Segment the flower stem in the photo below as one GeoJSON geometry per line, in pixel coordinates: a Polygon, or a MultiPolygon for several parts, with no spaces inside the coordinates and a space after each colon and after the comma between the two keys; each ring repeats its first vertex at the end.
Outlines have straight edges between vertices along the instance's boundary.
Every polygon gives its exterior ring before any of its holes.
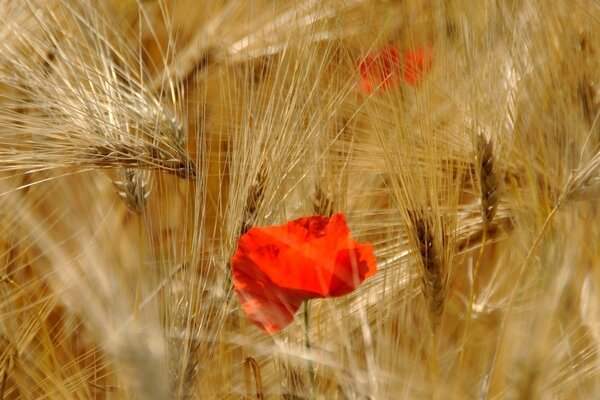
{"type": "Polygon", "coordinates": [[[308,300],[303,303],[304,330],[305,338],[305,348],[307,352],[307,363],[308,371],[310,382],[310,390],[311,390],[309,398],[314,400],[316,392],[315,372],[311,354],[311,345],[309,331],[309,304],[308,300]]]}

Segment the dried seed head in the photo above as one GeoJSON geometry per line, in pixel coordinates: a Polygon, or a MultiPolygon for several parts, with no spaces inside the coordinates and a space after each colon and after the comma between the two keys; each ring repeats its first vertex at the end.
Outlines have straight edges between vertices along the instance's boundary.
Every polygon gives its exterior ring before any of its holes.
{"type": "MultiPolygon", "coordinates": [[[[137,48],[127,40],[114,40],[119,33],[108,14],[110,10],[101,6],[91,9],[87,2],[57,2],[36,2],[35,13],[33,3],[26,7],[6,10],[4,31],[14,39],[0,42],[0,81],[18,93],[9,103],[6,112],[0,113],[0,126],[9,128],[4,136],[4,143],[21,143],[19,158],[12,157],[14,168],[33,169],[39,166],[77,166],[107,168],[140,166],[146,169],[159,169],[185,177],[194,177],[194,166],[186,151],[183,124],[172,110],[177,108],[178,91],[162,87],[158,90],[151,90],[147,85],[151,74],[136,55],[137,48]],[[17,109],[28,110],[27,117],[17,122],[13,116],[17,109]],[[102,146],[113,150],[110,157],[98,156],[103,151],[88,151],[102,146]],[[165,104],[164,98],[171,98],[174,106],[169,108],[165,104]],[[17,123],[25,125],[26,129],[13,129],[17,123]],[[24,18],[24,23],[7,22],[24,18]],[[63,6],[67,8],[61,12],[57,11],[63,6]],[[125,148],[130,151],[118,151],[125,148]]],[[[4,147],[0,154],[11,157],[4,147]]]]}
{"type": "Polygon", "coordinates": [[[259,365],[254,358],[248,356],[245,362],[244,361],[244,366],[246,369],[251,368],[254,376],[255,382],[256,399],[260,400],[264,400],[264,395],[261,376],[260,369],[259,365]]]}
{"type": "Polygon", "coordinates": [[[319,215],[328,216],[328,217],[332,215],[334,206],[334,202],[331,194],[324,192],[318,184],[316,187],[313,208],[314,213],[319,215]]]}
{"type": "Polygon", "coordinates": [[[124,202],[130,210],[138,214],[141,214],[149,198],[151,190],[150,171],[134,169],[118,169],[119,180],[113,182],[118,191],[118,195],[124,202]]]}
{"type": "MultiPolygon", "coordinates": [[[[426,217],[424,212],[419,212],[412,215],[412,221],[415,232],[416,244],[420,257],[422,266],[421,271],[421,279],[423,287],[423,292],[429,308],[432,325],[436,329],[439,324],[441,316],[443,312],[446,292],[447,274],[444,267],[443,250],[444,243],[440,243],[436,242],[433,229],[433,223],[430,218],[426,217]]],[[[444,238],[444,231],[440,237],[444,238]]]]}
{"type": "Polygon", "coordinates": [[[494,149],[491,141],[480,135],[478,138],[478,163],[480,178],[482,220],[487,228],[492,221],[496,212],[498,203],[498,194],[499,180],[497,174],[494,157],[494,149]]]}
{"type": "Polygon", "coordinates": [[[265,179],[266,179],[264,172],[261,170],[258,174],[255,182],[250,188],[246,202],[240,235],[245,234],[252,226],[258,204],[260,203],[264,194],[265,179]]]}
{"type": "Polygon", "coordinates": [[[590,200],[600,197],[600,152],[598,152],[591,160],[582,167],[577,170],[572,172],[566,185],[562,195],[559,201],[559,205],[566,201],[575,200],[590,200]]]}

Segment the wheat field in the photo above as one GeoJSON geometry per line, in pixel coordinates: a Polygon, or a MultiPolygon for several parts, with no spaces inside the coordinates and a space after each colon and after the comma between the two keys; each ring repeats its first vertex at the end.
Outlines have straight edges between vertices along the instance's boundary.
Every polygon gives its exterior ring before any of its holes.
{"type": "Polygon", "coordinates": [[[0,0],[0,399],[598,399],[600,391],[600,2],[587,0],[0,0]],[[355,239],[373,244],[378,271],[348,296],[310,300],[305,315],[272,336],[248,321],[233,290],[230,261],[240,235],[252,226],[278,225],[303,216],[343,212],[355,239]],[[429,57],[415,79],[405,73],[380,82],[370,76],[366,63],[384,49],[429,57]]]}

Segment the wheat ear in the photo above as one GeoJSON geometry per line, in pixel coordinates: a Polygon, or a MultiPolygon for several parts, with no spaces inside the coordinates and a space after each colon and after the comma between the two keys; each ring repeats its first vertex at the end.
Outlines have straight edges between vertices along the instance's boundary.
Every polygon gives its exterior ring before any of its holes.
{"type": "Polygon", "coordinates": [[[600,197],[600,151],[598,151],[592,159],[583,166],[572,172],[568,180],[560,200],[558,204],[562,204],[566,201],[573,200],[592,200],[600,197]]]}
{"type": "Polygon", "coordinates": [[[323,191],[320,185],[316,185],[315,194],[313,205],[313,210],[316,214],[326,216],[331,216],[333,212],[334,206],[334,201],[331,194],[327,193],[323,191]]]}
{"type": "MultiPolygon", "coordinates": [[[[248,356],[244,364],[245,370],[251,369],[253,373],[255,381],[255,385],[256,397],[259,400],[264,400],[264,395],[261,376],[260,369],[259,365],[254,358],[248,356]]],[[[247,389],[249,385],[249,379],[247,379],[247,389]]]]}
{"type": "Polygon", "coordinates": [[[493,143],[482,135],[478,136],[478,162],[481,196],[481,208],[483,223],[485,228],[489,227],[496,213],[498,202],[498,194],[499,178],[498,178],[495,164],[493,143]]]}
{"type": "Polygon", "coordinates": [[[263,171],[260,171],[257,176],[255,183],[251,186],[246,200],[246,204],[244,210],[244,214],[242,223],[242,227],[240,233],[242,235],[246,233],[252,226],[255,218],[256,210],[259,204],[263,197],[265,184],[265,175],[263,171]]]}
{"type": "Polygon", "coordinates": [[[427,302],[433,329],[436,330],[440,322],[444,307],[446,293],[447,273],[444,267],[443,258],[443,249],[440,248],[440,243],[436,242],[434,234],[433,221],[426,216],[424,212],[419,212],[412,216],[414,229],[416,234],[416,242],[421,261],[421,278],[423,289],[423,293],[427,302]]]}
{"type": "Polygon", "coordinates": [[[144,170],[129,169],[119,169],[117,172],[118,176],[118,180],[113,181],[119,196],[131,211],[135,212],[137,214],[141,214],[149,198],[151,190],[150,171],[144,170]]]}

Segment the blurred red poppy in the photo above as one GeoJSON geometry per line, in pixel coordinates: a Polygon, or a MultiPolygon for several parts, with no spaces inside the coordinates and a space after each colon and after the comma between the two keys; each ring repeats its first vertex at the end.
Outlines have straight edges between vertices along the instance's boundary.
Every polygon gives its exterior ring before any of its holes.
{"type": "Polygon", "coordinates": [[[430,49],[426,47],[422,48],[418,48],[413,51],[404,52],[404,80],[410,85],[414,85],[420,82],[423,78],[425,73],[431,69],[432,65],[432,57],[430,49]]]}
{"type": "Polygon", "coordinates": [[[365,279],[376,272],[376,262],[371,244],[361,244],[352,239],[343,214],[338,212],[331,217],[315,216],[297,219],[281,226],[253,227],[239,239],[236,251],[231,261],[235,290],[242,307],[250,320],[259,327],[269,333],[276,333],[290,323],[303,301],[315,298],[343,296],[356,289],[365,279]]]}
{"type": "Polygon", "coordinates": [[[402,77],[407,84],[414,85],[421,81],[425,73],[429,71],[432,65],[432,59],[431,52],[428,47],[418,48],[413,51],[407,51],[401,57],[397,48],[391,45],[388,45],[375,52],[369,54],[359,63],[358,68],[361,78],[360,84],[363,91],[367,93],[371,93],[377,89],[386,90],[398,85],[402,77]]]}
{"type": "Polygon", "coordinates": [[[390,46],[386,46],[378,51],[367,55],[359,64],[359,72],[361,76],[361,87],[366,93],[370,93],[377,88],[386,89],[390,88],[397,84],[397,80],[401,70],[400,56],[396,47],[390,46]]]}

